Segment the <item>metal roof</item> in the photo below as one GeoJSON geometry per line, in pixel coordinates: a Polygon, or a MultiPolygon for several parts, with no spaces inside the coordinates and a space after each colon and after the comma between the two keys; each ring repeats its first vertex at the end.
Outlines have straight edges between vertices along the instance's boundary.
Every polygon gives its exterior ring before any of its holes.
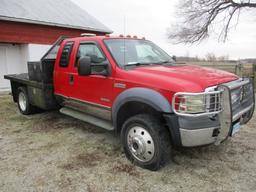
{"type": "Polygon", "coordinates": [[[37,24],[54,26],[77,29],[94,31],[101,32],[112,33],[112,31],[100,22],[97,19],[90,15],[84,10],[74,3],[69,0],[0,0],[0,20],[3,20],[20,22],[37,24]]]}

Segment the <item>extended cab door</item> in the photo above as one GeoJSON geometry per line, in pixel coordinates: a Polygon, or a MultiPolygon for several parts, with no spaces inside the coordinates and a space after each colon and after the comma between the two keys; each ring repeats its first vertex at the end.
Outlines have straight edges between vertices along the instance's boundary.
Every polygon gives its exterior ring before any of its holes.
{"type": "Polygon", "coordinates": [[[100,46],[96,41],[83,41],[78,43],[76,46],[76,58],[74,62],[72,67],[73,83],[70,87],[70,99],[72,99],[80,102],[81,105],[86,105],[90,106],[87,110],[94,108],[93,107],[97,108],[101,108],[110,109],[112,105],[113,77],[111,73],[111,66],[100,46]],[[85,57],[83,56],[91,57],[92,63],[96,62],[98,66],[97,67],[91,66],[92,75],[82,76],[78,74],[78,62],[80,58],[85,57]],[[108,63],[108,67],[109,75],[102,75],[102,71],[106,70],[106,66],[104,67],[102,65],[108,63]]]}
{"type": "Polygon", "coordinates": [[[73,47],[74,49],[74,42],[72,41],[65,41],[61,44],[60,49],[60,53],[58,53],[55,64],[54,71],[54,86],[55,94],[61,96],[65,97],[69,97],[70,95],[70,83],[71,85],[73,80],[70,74],[71,65],[70,64],[74,59],[74,55],[75,53],[73,47]]]}

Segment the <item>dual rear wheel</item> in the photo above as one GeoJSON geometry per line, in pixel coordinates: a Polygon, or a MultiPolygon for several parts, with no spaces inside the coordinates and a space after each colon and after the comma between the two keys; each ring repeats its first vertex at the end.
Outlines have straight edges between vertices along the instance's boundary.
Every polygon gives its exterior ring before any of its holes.
{"type": "Polygon", "coordinates": [[[31,105],[29,101],[29,97],[27,91],[25,87],[19,87],[17,91],[17,102],[19,110],[22,114],[26,115],[33,114],[35,112],[36,108],[32,105],[31,105]]]}

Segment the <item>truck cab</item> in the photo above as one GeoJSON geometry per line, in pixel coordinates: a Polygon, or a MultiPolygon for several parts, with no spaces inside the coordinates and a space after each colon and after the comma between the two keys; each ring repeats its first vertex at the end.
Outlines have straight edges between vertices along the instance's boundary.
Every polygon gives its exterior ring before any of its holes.
{"type": "MultiPolygon", "coordinates": [[[[233,74],[218,70],[191,65],[178,64],[165,52],[155,44],[143,38],[118,36],[100,36],[88,35],[83,37],[69,38],[63,39],[54,45],[42,59],[40,63],[53,63],[48,72],[52,81],[45,83],[52,88],[46,93],[42,92],[54,101],[62,113],[120,134],[125,154],[135,164],[147,169],[156,170],[162,166],[171,158],[171,147],[192,147],[213,144],[219,144],[239,131],[240,127],[251,119],[254,111],[254,89],[252,81],[246,78],[241,78],[233,74]],[[53,60],[49,60],[50,55],[54,55],[53,60]]],[[[12,81],[12,90],[14,98],[22,112],[22,101],[26,101],[23,108],[37,106],[36,99],[35,88],[31,88],[32,84],[26,85],[12,76],[5,76],[12,81]]]]}

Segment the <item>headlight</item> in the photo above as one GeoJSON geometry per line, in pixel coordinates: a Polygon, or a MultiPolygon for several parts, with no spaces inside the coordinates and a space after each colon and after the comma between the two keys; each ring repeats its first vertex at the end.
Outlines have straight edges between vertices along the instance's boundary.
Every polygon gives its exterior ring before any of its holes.
{"type": "Polygon", "coordinates": [[[178,100],[179,100],[177,110],[178,111],[182,113],[191,113],[189,114],[197,113],[201,113],[205,111],[206,105],[206,99],[204,95],[195,95],[193,96],[180,96],[178,100]]]}
{"type": "Polygon", "coordinates": [[[186,93],[184,92],[176,93],[173,98],[173,102],[174,112],[179,115],[185,115],[192,116],[196,114],[202,115],[213,115],[219,113],[222,109],[222,103],[221,97],[222,91],[211,91],[213,92],[195,93],[186,93]]]}

